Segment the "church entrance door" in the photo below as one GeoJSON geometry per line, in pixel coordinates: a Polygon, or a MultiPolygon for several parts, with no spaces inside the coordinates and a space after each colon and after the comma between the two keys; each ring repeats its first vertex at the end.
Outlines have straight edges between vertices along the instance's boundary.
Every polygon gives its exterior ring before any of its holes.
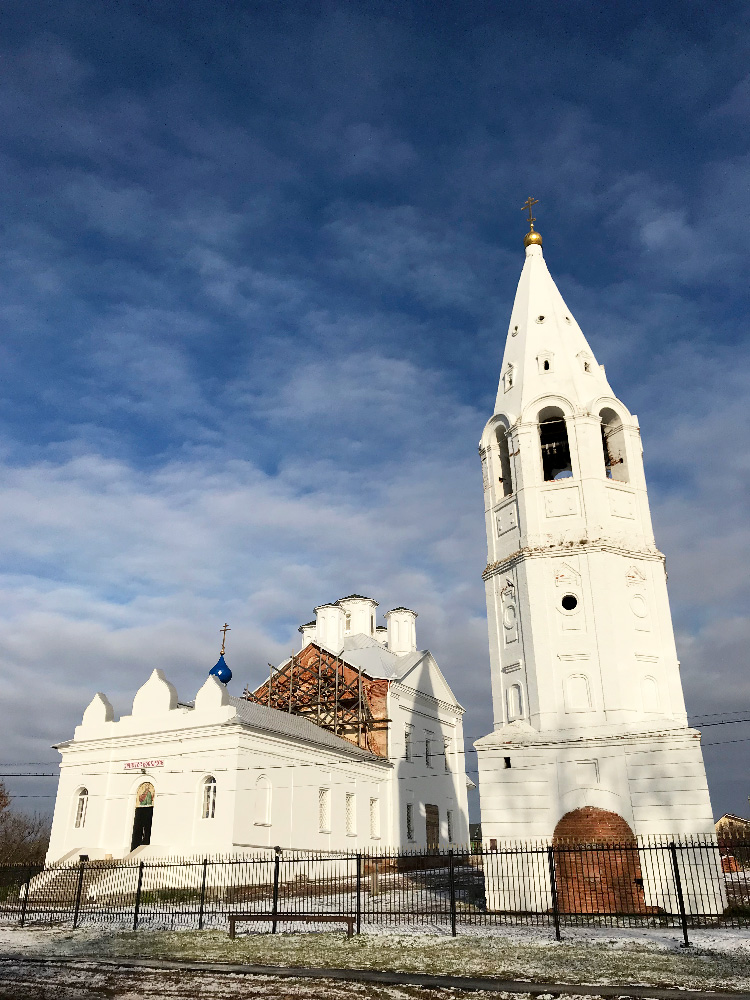
{"type": "Polygon", "coordinates": [[[154,786],[149,782],[144,782],[139,787],[136,794],[136,803],[130,851],[134,851],[137,847],[150,844],[154,804],[154,786]]]}
{"type": "Polygon", "coordinates": [[[439,847],[439,810],[437,805],[429,804],[425,804],[426,824],[426,842],[428,851],[437,851],[439,847]]]}

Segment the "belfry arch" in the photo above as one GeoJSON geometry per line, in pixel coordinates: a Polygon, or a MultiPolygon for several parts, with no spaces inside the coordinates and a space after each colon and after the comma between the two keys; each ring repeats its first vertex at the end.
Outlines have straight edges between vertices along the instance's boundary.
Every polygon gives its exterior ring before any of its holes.
{"type": "Polygon", "coordinates": [[[550,481],[573,476],[572,463],[565,413],[558,406],[546,406],[538,414],[539,424],[540,446],[544,481],[550,481]]]}
{"type": "Polygon", "coordinates": [[[496,431],[496,438],[499,462],[499,479],[501,486],[503,496],[510,496],[514,491],[510,452],[508,431],[504,424],[498,424],[496,431]]]}
{"type": "Polygon", "coordinates": [[[600,412],[603,455],[607,478],[624,483],[629,482],[629,474],[624,429],[622,420],[614,410],[605,406],[600,412]]]}

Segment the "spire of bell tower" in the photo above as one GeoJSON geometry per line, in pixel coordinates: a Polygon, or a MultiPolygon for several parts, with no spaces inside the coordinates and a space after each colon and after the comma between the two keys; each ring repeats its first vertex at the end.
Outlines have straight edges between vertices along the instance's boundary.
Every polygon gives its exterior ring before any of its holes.
{"type": "Polygon", "coordinates": [[[525,260],[514,301],[502,364],[495,411],[520,414],[526,405],[539,395],[557,392],[578,403],[584,403],[599,394],[612,394],[603,367],[598,364],[591,348],[550,274],[543,255],[541,235],[533,228],[534,218],[529,217],[530,230],[524,239],[525,260]]]}

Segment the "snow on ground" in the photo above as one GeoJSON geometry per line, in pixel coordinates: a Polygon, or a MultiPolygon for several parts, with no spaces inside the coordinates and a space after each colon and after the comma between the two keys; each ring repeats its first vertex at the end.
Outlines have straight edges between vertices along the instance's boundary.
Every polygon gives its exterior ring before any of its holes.
{"type": "Polygon", "coordinates": [[[459,1000],[464,997],[474,1000],[510,1000],[511,994],[466,993],[458,991],[304,979],[283,979],[271,977],[174,971],[119,969],[115,970],[93,965],[73,968],[62,966],[34,966],[0,961],[0,1000],[64,1000],[106,997],[110,1000],[193,1000],[198,996],[203,1000],[316,1000],[415,1000],[459,1000]]]}
{"type": "Polygon", "coordinates": [[[412,929],[364,934],[349,941],[343,931],[320,933],[242,933],[234,942],[222,931],[118,932],[100,924],[74,931],[60,928],[0,928],[0,956],[35,956],[161,958],[299,967],[364,968],[470,976],[488,976],[533,982],[673,986],[696,989],[748,990],[750,986],[750,937],[745,930],[713,929],[691,931],[692,948],[680,948],[681,938],[674,929],[565,928],[563,942],[557,943],[547,928],[511,927],[473,930],[456,938],[440,934],[416,934],[412,929]]]}

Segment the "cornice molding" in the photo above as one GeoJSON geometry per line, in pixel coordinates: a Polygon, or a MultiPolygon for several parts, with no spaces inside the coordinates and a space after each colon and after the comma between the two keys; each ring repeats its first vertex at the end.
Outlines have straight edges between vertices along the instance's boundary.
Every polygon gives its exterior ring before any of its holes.
{"type": "Polygon", "coordinates": [[[488,564],[482,574],[482,579],[486,580],[508,571],[527,559],[555,558],[594,551],[612,553],[637,560],[666,563],[666,556],[657,549],[647,550],[627,547],[600,540],[558,544],[535,547],[527,547],[520,549],[505,559],[488,564]]]}

